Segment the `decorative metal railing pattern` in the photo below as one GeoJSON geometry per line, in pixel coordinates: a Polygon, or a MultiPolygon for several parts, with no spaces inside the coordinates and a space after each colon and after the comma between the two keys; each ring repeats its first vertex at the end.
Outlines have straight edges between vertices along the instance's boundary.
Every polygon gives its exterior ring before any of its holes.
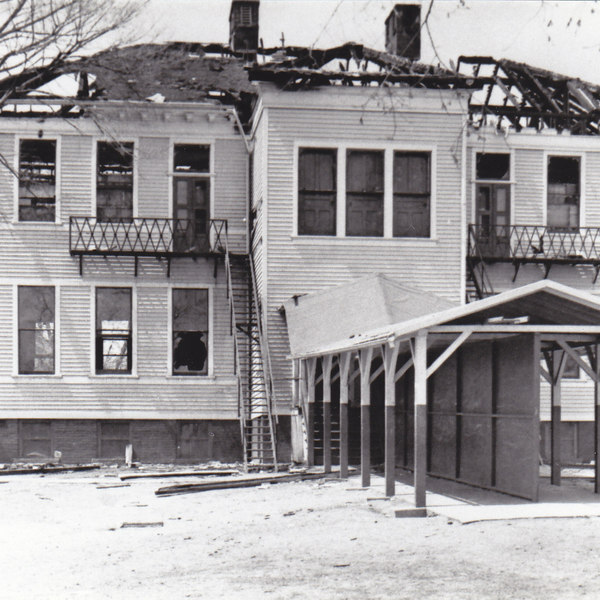
{"type": "Polygon", "coordinates": [[[99,220],[95,217],[70,217],[69,230],[69,242],[71,254],[149,256],[189,256],[211,254],[224,254],[226,246],[225,240],[227,233],[227,221],[223,219],[210,219],[204,227],[198,227],[198,222],[186,219],[143,218],[108,220],[99,220]]]}
{"type": "Polygon", "coordinates": [[[600,264],[600,227],[585,227],[573,229],[562,229],[536,225],[485,226],[470,224],[467,256],[472,259],[480,259],[490,262],[526,262],[539,263],[550,262],[574,264],[600,264]]]}

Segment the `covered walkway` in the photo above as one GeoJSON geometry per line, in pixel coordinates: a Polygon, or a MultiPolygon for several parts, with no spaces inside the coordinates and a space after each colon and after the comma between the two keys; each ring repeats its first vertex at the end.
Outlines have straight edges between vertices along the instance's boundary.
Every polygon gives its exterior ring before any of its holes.
{"type": "MultiPolygon", "coordinates": [[[[319,430],[323,467],[331,471],[335,445],[342,478],[348,475],[349,449],[359,446],[362,487],[370,486],[372,433],[382,438],[386,496],[394,496],[396,464],[412,470],[415,507],[426,507],[426,474],[538,501],[539,474],[539,385],[541,376],[552,385],[552,483],[560,485],[560,382],[566,356],[570,356],[595,383],[595,456],[600,446],[599,422],[600,404],[600,302],[594,296],[545,280],[461,306],[405,286],[379,275],[312,295],[294,298],[285,304],[291,352],[299,376],[295,399],[305,418],[307,437],[306,459],[309,465],[315,462],[315,430],[319,430]],[[339,444],[332,444],[332,406],[339,407],[339,444]],[[350,416],[353,403],[360,405],[359,427],[353,428],[350,416]],[[382,429],[373,429],[371,419],[381,419],[382,429]],[[315,405],[320,405],[319,422],[315,422],[315,405]]],[[[600,492],[600,474],[596,465],[595,492],[600,492]]]]}

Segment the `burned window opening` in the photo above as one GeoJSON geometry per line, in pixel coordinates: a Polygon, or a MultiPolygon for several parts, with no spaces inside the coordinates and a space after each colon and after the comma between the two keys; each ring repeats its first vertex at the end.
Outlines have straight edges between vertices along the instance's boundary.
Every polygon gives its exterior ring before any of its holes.
{"type": "Polygon", "coordinates": [[[132,358],[131,297],[131,288],[96,288],[96,373],[101,374],[113,373],[120,374],[126,374],[131,373],[132,358]]]}
{"type": "Polygon", "coordinates": [[[477,153],[476,158],[476,179],[509,181],[510,177],[510,155],[502,153],[477,153]]]}
{"type": "Polygon", "coordinates": [[[130,142],[119,143],[107,142],[97,142],[97,153],[96,212],[98,221],[130,221],[133,217],[133,164],[134,144],[130,142]]]}
{"type": "Polygon", "coordinates": [[[346,175],[346,235],[352,236],[383,237],[383,208],[384,186],[384,153],[380,151],[349,150],[347,154],[346,175]]]}
{"type": "Polygon", "coordinates": [[[175,144],[174,149],[174,163],[173,170],[177,173],[210,173],[210,146],[206,145],[192,144],[175,144]]]}
{"type": "Polygon", "coordinates": [[[430,237],[430,228],[431,192],[430,187],[430,153],[424,152],[394,152],[393,179],[393,237],[430,237]]]}
{"type": "Polygon", "coordinates": [[[580,194],[580,161],[579,157],[557,156],[549,156],[547,170],[548,177],[547,218],[547,226],[555,230],[574,229],[579,228],[580,194]]]}
{"type": "Polygon", "coordinates": [[[298,204],[298,235],[336,235],[336,209],[337,191],[336,187],[337,167],[337,153],[336,149],[299,148],[298,204]]]}
{"type": "Polygon", "coordinates": [[[173,289],[172,301],[173,311],[172,317],[173,335],[173,366],[172,371],[174,375],[206,375],[208,371],[208,289],[173,289]]]}
{"type": "Polygon", "coordinates": [[[55,370],[55,291],[53,286],[18,286],[18,322],[19,374],[53,374],[55,370]]]}
{"type": "Polygon", "coordinates": [[[56,140],[20,140],[19,149],[19,221],[31,221],[54,222],[56,217],[56,140]]]}

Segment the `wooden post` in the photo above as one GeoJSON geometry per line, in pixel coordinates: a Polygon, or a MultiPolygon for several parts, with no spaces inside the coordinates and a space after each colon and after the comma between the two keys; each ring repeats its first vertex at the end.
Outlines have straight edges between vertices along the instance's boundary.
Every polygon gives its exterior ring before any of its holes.
{"type": "Polygon", "coordinates": [[[595,399],[594,414],[594,449],[595,465],[594,492],[598,495],[600,492],[600,435],[600,344],[596,344],[594,350],[595,359],[593,366],[595,371],[596,377],[594,384],[594,395],[595,399]]]}
{"type": "Polygon", "coordinates": [[[370,371],[373,353],[373,348],[369,347],[360,351],[360,373],[361,417],[361,473],[362,487],[370,487],[370,386],[370,371]]]}
{"type": "Polygon", "coordinates": [[[419,331],[415,337],[413,363],[414,361],[414,484],[415,504],[416,508],[426,508],[426,470],[427,448],[427,359],[427,331],[419,331]]]}
{"type": "Polygon", "coordinates": [[[395,495],[395,469],[396,465],[395,422],[395,406],[396,402],[395,385],[395,381],[396,367],[399,347],[399,343],[395,342],[393,347],[385,346],[383,355],[385,372],[385,496],[390,497],[395,495]]]}
{"type": "Polygon", "coordinates": [[[307,466],[312,467],[314,464],[314,435],[315,393],[315,384],[316,362],[316,358],[309,358],[304,361],[305,369],[305,376],[307,395],[307,416],[306,420],[307,438],[307,466]]]}
{"type": "Polygon", "coordinates": [[[551,395],[551,484],[561,486],[561,385],[562,375],[566,361],[565,351],[559,353],[560,359],[556,361],[557,353],[552,361],[553,365],[551,395]]]}
{"type": "Polygon", "coordinates": [[[347,352],[340,355],[339,359],[340,381],[340,478],[348,478],[348,386],[348,381],[351,358],[351,354],[347,352]]]}
{"type": "Polygon", "coordinates": [[[331,473],[331,383],[332,355],[327,355],[322,358],[323,388],[323,463],[325,473],[331,473]]]}

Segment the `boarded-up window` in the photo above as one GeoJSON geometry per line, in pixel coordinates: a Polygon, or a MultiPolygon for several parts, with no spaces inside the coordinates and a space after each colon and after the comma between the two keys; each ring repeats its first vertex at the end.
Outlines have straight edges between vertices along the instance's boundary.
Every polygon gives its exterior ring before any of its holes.
{"type": "Polygon", "coordinates": [[[48,286],[19,286],[18,290],[19,358],[19,374],[50,374],[55,372],[55,294],[54,287],[48,286]]]}
{"type": "Polygon", "coordinates": [[[96,190],[97,212],[97,218],[101,221],[116,221],[120,220],[129,221],[133,218],[133,164],[134,144],[130,142],[121,143],[103,142],[98,142],[97,149],[97,186],[96,190]]]}
{"type": "Polygon", "coordinates": [[[96,373],[110,373],[125,374],[131,372],[131,358],[132,354],[131,341],[132,337],[131,324],[131,288],[96,288],[96,373]]]}
{"type": "Polygon", "coordinates": [[[423,152],[394,152],[393,179],[393,237],[430,237],[430,208],[431,202],[430,179],[430,154],[423,152]]]}
{"type": "Polygon", "coordinates": [[[210,169],[210,146],[206,145],[190,144],[175,144],[174,149],[174,171],[178,173],[209,173],[210,169]]]}
{"type": "Polygon", "coordinates": [[[299,152],[298,229],[299,235],[336,235],[336,177],[337,151],[333,149],[300,148],[299,152]]]}
{"type": "Polygon", "coordinates": [[[208,337],[209,333],[208,314],[208,289],[174,289],[172,298],[173,312],[173,375],[206,375],[208,371],[208,337]]]}
{"type": "Polygon", "coordinates": [[[116,422],[100,422],[100,445],[99,452],[101,458],[124,458],[126,446],[130,443],[130,423],[126,421],[120,421],[116,422]]]}
{"type": "Polygon", "coordinates": [[[21,140],[19,147],[19,221],[55,221],[56,201],[56,142],[52,140],[36,140],[21,140]]]}
{"type": "Polygon", "coordinates": [[[346,185],[346,235],[351,236],[383,236],[384,155],[382,151],[349,150],[347,154],[346,185]]]}
{"type": "Polygon", "coordinates": [[[548,158],[548,189],[547,226],[556,229],[570,229],[579,227],[580,183],[580,162],[578,157],[553,156],[548,158]]]}

